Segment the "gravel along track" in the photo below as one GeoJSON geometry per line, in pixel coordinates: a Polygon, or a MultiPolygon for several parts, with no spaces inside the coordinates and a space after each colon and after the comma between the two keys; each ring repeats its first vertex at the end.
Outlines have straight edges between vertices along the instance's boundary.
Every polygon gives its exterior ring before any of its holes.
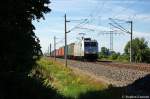
{"type": "MultiPolygon", "coordinates": [[[[106,66],[99,64],[97,64],[89,62],[85,62],[70,60],[68,60],[68,65],[74,68],[77,68],[83,71],[84,73],[84,71],[101,78],[101,77],[105,79],[110,84],[112,84],[116,86],[124,86],[131,83],[137,79],[142,77],[150,73],[150,72],[146,71],[135,70],[133,69],[126,68],[122,68],[111,66],[106,66]]],[[[64,62],[64,59],[57,59],[57,61],[64,62]]]]}
{"type": "Polygon", "coordinates": [[[110,66],[122,68],[132,69],[142,71],[150,72],[150,64],[142,63],[126,63],[112,62],[97,62],[95,63],[107,66],[110,66]]]}

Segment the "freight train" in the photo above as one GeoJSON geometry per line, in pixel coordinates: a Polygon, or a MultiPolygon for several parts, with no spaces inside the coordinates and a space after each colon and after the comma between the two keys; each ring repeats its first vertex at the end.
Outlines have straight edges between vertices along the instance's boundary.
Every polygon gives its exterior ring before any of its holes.
{"type": "MultiPolygon", "coordinates": [[[[74,59],[89,60],[97,60],[98,56],[98,42],[95,40],[90,39],[92,38],[83,38],[77,42],[69,44],[68,46],[67,44],[67,57],[70,59],[74,59]]],[[[63,47],[65,46],[61,47],[52,52],[51,56],[53,56],[54,58],[55,54],[56,54],[56,57],[60,58],[64,58],[64,53],[65,47],[63,47]],[[56,53],[55,52],[56,50],[56,53]]]]}

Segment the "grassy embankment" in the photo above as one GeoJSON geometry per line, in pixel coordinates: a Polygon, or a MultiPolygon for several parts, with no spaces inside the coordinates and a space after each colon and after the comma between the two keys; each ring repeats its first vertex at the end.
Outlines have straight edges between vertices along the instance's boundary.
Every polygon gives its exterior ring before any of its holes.
{"type": "Polygon", "coordinates": [[[120,95],[122,89],[111,87],[111,88],[107,85],[102,82],[99,82],[90,77],[86,75],[80,75],[79,72],[75,72],[71,69],[70,68],[66,68],[63,64],[55,62],[46,58],[42,58],[41,60],[37,62],[40,65],[32,71],[31,76],[34,75],[36,75],[36,77],[44,79],[44,85],[47,86],[51,86],[61,95],[65,97],[69,97],[75,99],[91,99],[89,98],[97,99],[101,98],[110,99],[114,99],[112,98],[118,99],[118,95],[120,95]]]}
{"type": "Polygon", "coordinates": [[[72,71],[72,69],[67,68],[62,65],[64,64],[55,63],[52,61],[47,60],[49,59],[43,58],[39,61],[38,62],[39,66],[31,72],[34,74],[39,74],[37,75],[46,79],[44,81],[45,85],[49,85],[54,87],[54,88],[58,90],[58,92],[65,96],[70,97],[77,97],[82,93],[84,93],[88,91],[92,91],[101,90],[107,87],[105,84],[94,81],[87,76],[75,74],[76,73],[72,71]]]}
{"type": "MultiPolygon", "coordinates": [[[[0,99],[12,99],[10,98],[17,99],[121,99],[122,95],[126,95],[128,93],[126,90],[127,87],[117,87],[109,86],[100,81],[98,81],[83,73],[79,71],[74,70],[67,68],[64,67],[63,64],[51,61],[45,58],[43,58],[37,62],[38,64],[37,63],[38,66],[32,70],[32,71],[28,76],[23,74],[11,73],[13,72],[7,73],[1,73],[0,78],[1,78],[0,87],[0,99]]],[[[137,95],[136,92],[135,95],[137,95]]]]}

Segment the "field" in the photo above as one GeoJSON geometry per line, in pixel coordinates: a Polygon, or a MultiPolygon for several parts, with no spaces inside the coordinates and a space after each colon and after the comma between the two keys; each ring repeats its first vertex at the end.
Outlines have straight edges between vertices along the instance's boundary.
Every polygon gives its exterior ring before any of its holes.
{"type": "Polygon", "coordinates": [[[97,99],[101,98],[104,99],[120,99],[122,94],[123,90],[122,88],[116,88],[106,84],[103,82],[98,81],[90,77],[70,68],[66,68],[63,64],[56,62],[53,61],[46,58],[42,58],[41,60],[37,62],[39,66],[32,70],[32,71],[30,75],[31,77],[35,76],[38,78],[43,79],[43,82],[44,86],[50,87],[54,88],[57,92],[59,94],[66,98],[77,99],[92,99],[90,98],[97,99]]]}

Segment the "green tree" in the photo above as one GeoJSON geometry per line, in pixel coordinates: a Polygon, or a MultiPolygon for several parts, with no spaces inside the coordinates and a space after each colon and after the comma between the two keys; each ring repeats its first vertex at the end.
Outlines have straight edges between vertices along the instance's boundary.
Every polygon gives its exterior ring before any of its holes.
{"type": "MultiPolygon", "coordinates": [[[[132,45],[132,53],[133,51],[132,56],[133,61],[138,62],[150,62],[150,56],[149,58],[150,54],[150,50],[148,46],[148,42],[144,40],[146,39],[143,38],[135,38],[134,40],[133,38],[132,45]]],[[[125,55],[126,53],[129,57],[130,52],[129,48],[130,50],[130,40],[126,45],[124,51],[125,51],[125,55]]]]}
{"type": "Polygon", "coordinates": [[[117,59],[118,61],[123,62],[128,62],[129,60],[129,56],[127,54],[123,53],[124,54],[119,55],[117,59]]]}
{"type": "Polygon", "coordinates": [[[37,38],[33,30],[35,29],[35,28],[32,23],[33,20],[43,18],[44,20],[44,13],[46,13],[50,12],[50,10],[47,5],[48,4],[50,3],[49,0],[2,0],[4,1],[0,3],[0,10],[1,14],[0,19],[1,24],[0,25],[0,68],[0,72],[18,72],[27,73],[32,67],[34,65],[36,60],[39,59],[40,55],[42,55],[41,47],[40,46],[38,36],[37,38]]]}
{"type": "Polygon", "coordinates": [[[101,47],[101,52],[99,54],[100,58],[107,58],[108,57],[110,53],[109,49],[108,49],[105,47],[101,47]]]}
{"type": "Polygon", "coordinates": [[[117,53],[114,51],[109,52],[111,53],[109,57],[110,59],[115,60],[120,56],[120,53],[117,53]]]}

